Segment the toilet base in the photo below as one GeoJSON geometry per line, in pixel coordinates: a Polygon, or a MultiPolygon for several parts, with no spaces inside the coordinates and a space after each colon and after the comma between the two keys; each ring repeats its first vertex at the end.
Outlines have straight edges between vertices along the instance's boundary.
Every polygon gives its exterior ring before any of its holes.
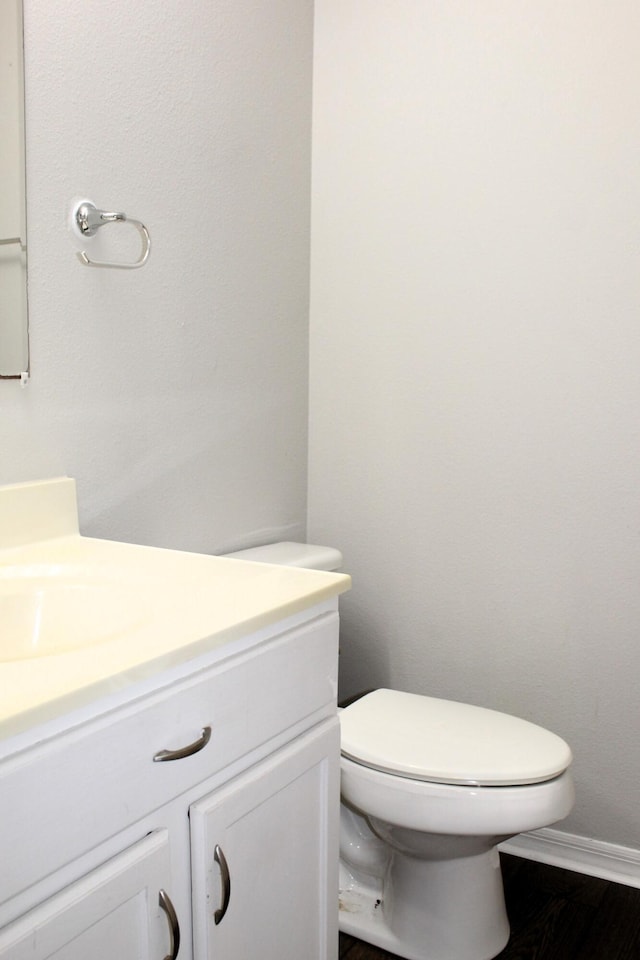
{"type": "Polygon", "coordinates": [[[503,949],[509,938],[509,927],[505,906],[498,851],[494,848],[475,855],[448,860],[417,859],[393,850],[384,877],[354,875],[344,863],[340,863],[340,930],[409,960],[490,960],[503,949]]]}

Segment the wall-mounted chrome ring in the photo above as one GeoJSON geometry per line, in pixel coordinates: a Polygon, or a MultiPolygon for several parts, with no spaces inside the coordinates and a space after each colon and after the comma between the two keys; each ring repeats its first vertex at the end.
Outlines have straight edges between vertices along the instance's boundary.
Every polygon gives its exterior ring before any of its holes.
{"type": "Polygon", "coordinates": [[[82,236],[92,237],[97,233],[98,229],[108,223],[119,222],[127,222],[136,227],[142,236],[143,244],[141,254],[137,261],[129,262],[115,262],[90,259],[85,250],[77,253],[82,263],[88,266],[122,269],[137,269],[145,264],[149,256],[151,248],[150,234],[144,224],[140,221],[128,218],[126,214],[121,212],[110,212],[98,209],[91,201],[85,200],[75,206],[72,217],[73,223],[82,236]]]}

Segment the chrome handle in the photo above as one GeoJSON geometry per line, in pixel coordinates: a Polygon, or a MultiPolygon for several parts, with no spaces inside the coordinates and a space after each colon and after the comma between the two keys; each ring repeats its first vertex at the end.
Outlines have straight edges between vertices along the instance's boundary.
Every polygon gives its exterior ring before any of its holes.
{"type": "Polygon", "coordinates": [[[165,956],[164,960],[176,960],[179,951],[180,941],[180,931],[179,924],[175,909],[169,896],[164,889],[160,889],[159,894],[159,904],[165,913],[169,922],[170,934],[170,953],[165,956]]]}
{"type": "Polygon", "coordinates": [[[214,913],[214,922],[216,926],[222,921],[227,911],[229,903],[231,890],[230,874],[227,862],[223,852],[220,846],[216,844],[214,851],[214,861],[219,864],[222,884],[222,904],[214,913]]]}
{"type": "Polygon", "coordinates": [[[211,727],[207,726],[202,729],[201,736],[195,741],[182,748],[175,750],[161,750],[153,756],[153,762],[162,762],[182,759],[198,752],[204,748],[208,743],[211,737],[211,727]]]}

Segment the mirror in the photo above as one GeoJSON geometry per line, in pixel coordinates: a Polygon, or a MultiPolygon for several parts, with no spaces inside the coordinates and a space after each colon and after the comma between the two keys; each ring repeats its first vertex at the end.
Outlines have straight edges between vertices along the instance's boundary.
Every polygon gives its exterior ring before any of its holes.
{"type": "Polygon", "coordinates": [[[27,274],[25,187],[24,85],[22,10],[22,0],[0,0],[0,378],[19,378],[28,371],[27,274]]]}

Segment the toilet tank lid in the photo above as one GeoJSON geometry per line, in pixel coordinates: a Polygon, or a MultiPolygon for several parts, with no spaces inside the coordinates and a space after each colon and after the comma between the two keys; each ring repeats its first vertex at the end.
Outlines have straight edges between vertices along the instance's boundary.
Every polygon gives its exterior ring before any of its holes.
{"type": "Polygon", "coordinates": [[[530,722],[499,712],[477,706],[381,688],[373,691],[340,711],[342,754],[366,766],[400,776],[441,783],[492,786],[513,786],[547,781],[561,774],[569,767],[572,757],[570,748],[559,736],[530,722]]]}
{"type": "Polygon", "coordinates": [[[224,555],[230,558],[269,563],[280,565],[301,567],[315,570],[334,571],[339,570],[342,564],[342,554],[336,548],[287,541],[284,541],[251,548],[224,555]]]}

